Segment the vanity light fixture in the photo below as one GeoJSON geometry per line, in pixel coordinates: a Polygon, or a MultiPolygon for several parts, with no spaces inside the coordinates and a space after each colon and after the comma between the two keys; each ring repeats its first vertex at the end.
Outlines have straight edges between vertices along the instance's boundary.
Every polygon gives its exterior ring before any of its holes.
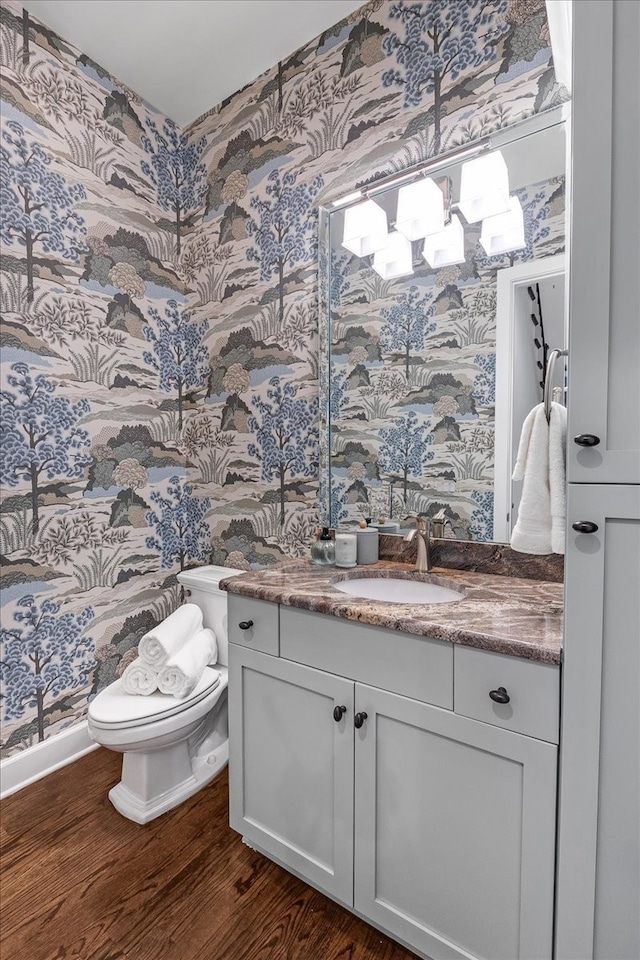
{"type": "Polygon", "coordinates": [[[344,228],[342,246],[358,257],[364,257],[386,248],[388,235],[387,218],[385,210],[369,198],[362,202],[346,209],[344,216],[344,228]]]}
{"type": "Polygon", "coordinates": [[[468,223],[475,223],[486,218],[509,212],[509,176],[507,166],[501,152],[497,150],[462,164],[459,208],[468,223]]]}
{"type": "Polygon", "coordinates": [[[442,191],[432,178],[422,178],[399,188],[395,228],[410,241],[421,239],[429,235],[443,231],[445,224],[444,195],[442,191]]]}
{"type": "Polygon", "coordinates": [[[438,268],[464,262],[465,258],[464,249],[464,233],[462,224],[458,216],[454,214],[451,219],[451,223],[438,233],[426,237],[424,242],[423,257],[432,268],[438,268]]]}
{"type": "Polygon", "coordinates": [[[413,263],[411,242],[407,237],[395,230],[388,234],[388,241],[386,247],[374,254],[372,267],[375,272],[384,279],[393,279],[403,276],[413,274],[413,263]]]}
{"type": "Polygon", "coordinates": [[[489,257],[522,249],[526,246],[524,227],[524,221],[522,207],[518,198],[514,196],[510,198],[508,212],[489,217],[483,220],[480,239],[480,243],[489,257]]]}

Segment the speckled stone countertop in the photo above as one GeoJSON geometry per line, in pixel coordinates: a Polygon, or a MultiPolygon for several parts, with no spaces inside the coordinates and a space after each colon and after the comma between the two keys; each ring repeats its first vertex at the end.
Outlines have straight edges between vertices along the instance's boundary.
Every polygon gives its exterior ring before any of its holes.
{"type": "Polygon", "coordinates": [[[347,570],[334,567],[322,568],[308,561],[291,561],[277,566],[228,578],[220,583],[221,588],[233,594],[255,598],[417,635],[427,636],[504,654],[555,664],[561,663],[563,598],[563,583],[493,575],[464,570],[435,568],[428,574],[418,574],[410,564],[386,561],[347,570]],[[352,597],[337,590],[333,585],[341,580],[369,576],[375,571],[375,575],[429,581],[456,589],[465,595],[460,601],[441,604],[399,604],[352,597]]]}

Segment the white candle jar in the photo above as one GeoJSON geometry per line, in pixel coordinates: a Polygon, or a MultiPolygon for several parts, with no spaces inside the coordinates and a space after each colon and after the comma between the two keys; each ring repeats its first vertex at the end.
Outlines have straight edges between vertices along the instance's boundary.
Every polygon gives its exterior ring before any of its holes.
{"type": "Polygon", "coordinates": [[[357,539],[355,533],[345,532],[337,532],[335,536],[335,565],[338,567],[353,567],[356,565],[357,551],[357,539]]]}

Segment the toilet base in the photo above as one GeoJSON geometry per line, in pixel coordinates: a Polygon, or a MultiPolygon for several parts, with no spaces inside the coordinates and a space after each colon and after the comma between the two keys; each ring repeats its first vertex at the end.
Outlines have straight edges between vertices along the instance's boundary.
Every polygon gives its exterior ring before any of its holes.
{"type": "Polygon", "coordinates": [[[186,800],[221,773],[228,764],[229,752],[228,738],[207,754],[190,758],[187,741],[175,745],[172,757],[168,757],[166,749],[162,751],[138,752],[124,755],[121,781],[108,792],[109,800],[120,814],[139,824],[145,824],[168,811],[186,800]],[[166,784],[166,771],[171,771],[173,783],[166,784]]]}

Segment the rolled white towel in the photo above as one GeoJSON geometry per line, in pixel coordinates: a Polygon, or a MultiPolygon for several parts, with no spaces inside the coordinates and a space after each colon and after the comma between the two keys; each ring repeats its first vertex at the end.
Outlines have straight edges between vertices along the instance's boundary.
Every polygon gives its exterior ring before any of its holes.
{"type": "Polygon", "coordinates": [[[160,669],[179,648],[196,633],[201,630],[203,625],[202,612],[196,604],[187,603],[180,607],[156,627],[144,635],[140,641],[138,647],[139,657],[155,669],[160,669]]]}
{"type": "Polygon", "coordinates": [[[158,689],[158,671],[139,657],[127,666],[122,675],[121,680],[123,688],[127,694],[148,696],[158,689]]]}
{"type": "Polygon", "coordinates": [[[209,629],[203,629],[192,637],[169,659],[160,672],[158,678],[158,687],[162,693],[169,694],[179,699],[187,698],[196,686],[202,675],[206,666],[217,662],[217,645],[214,633],[209,629]]]}

